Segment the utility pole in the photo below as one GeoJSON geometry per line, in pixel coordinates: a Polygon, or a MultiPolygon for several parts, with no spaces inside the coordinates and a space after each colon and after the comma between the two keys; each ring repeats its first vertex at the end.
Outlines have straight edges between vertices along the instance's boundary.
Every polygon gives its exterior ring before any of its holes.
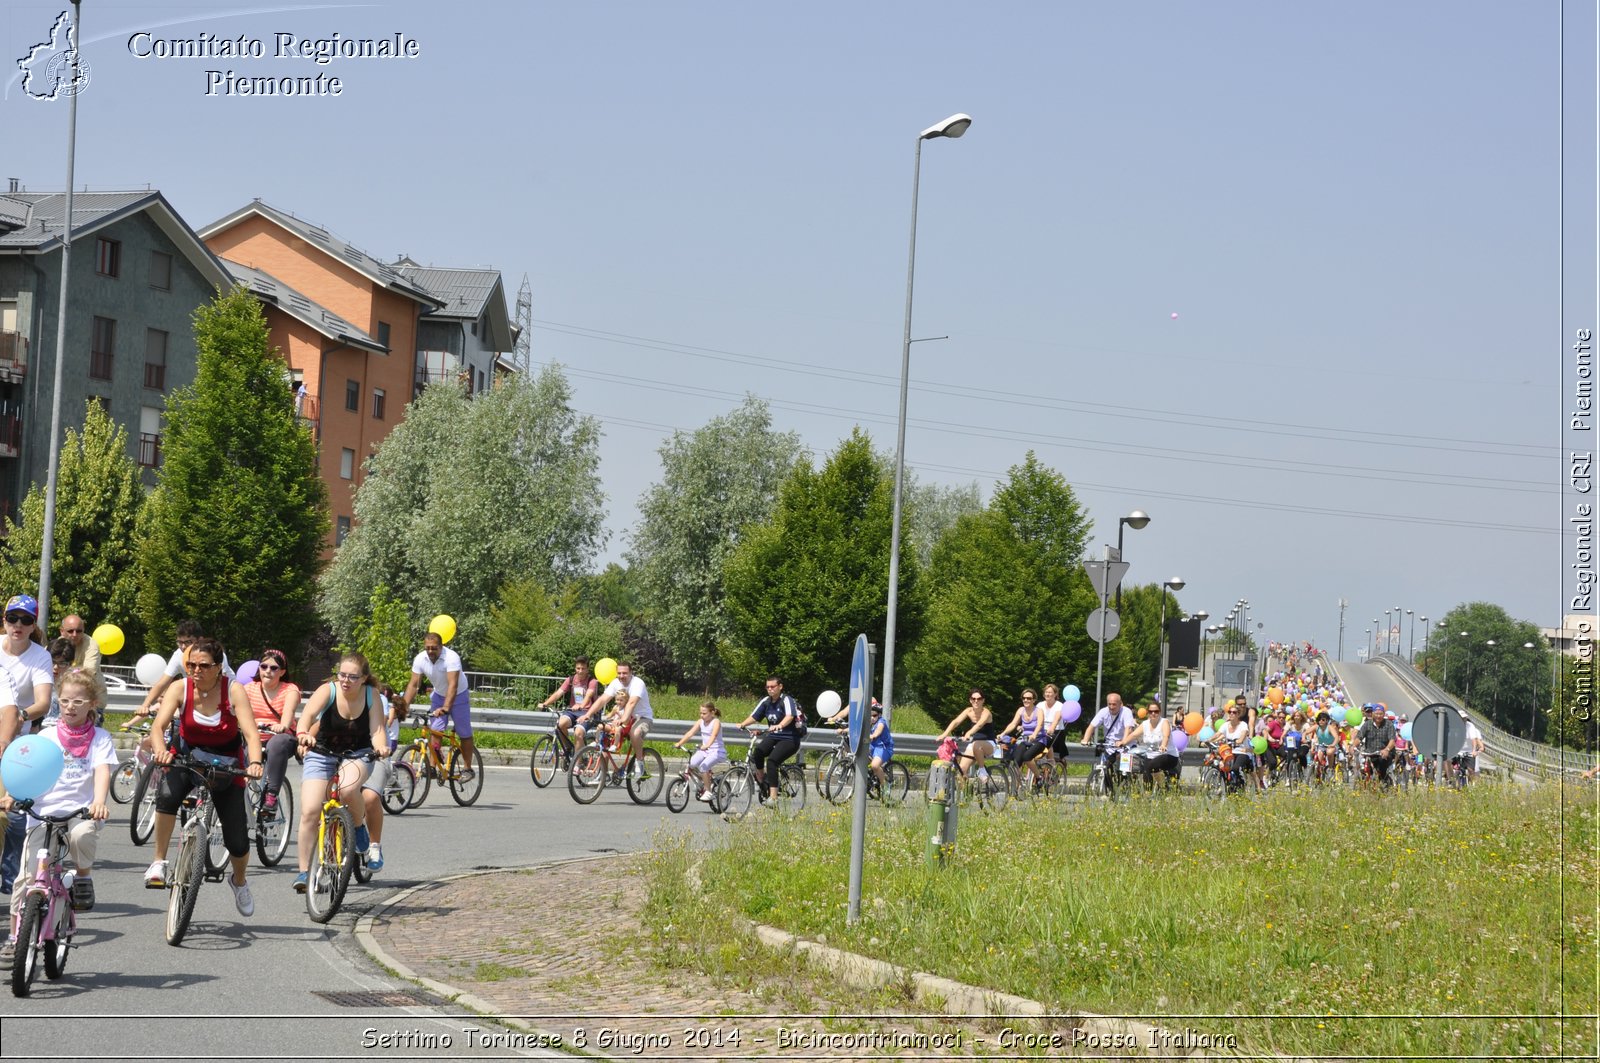
{"type": "Polygon", "coordinates": [[[1344,633],[1345,625],[1345,612],[1349,604],[1347,599],[1342,597],[1338,600],[1339,612],[1339,621],[1338,648],[1337,659],[1342,662],[1343,658],[1342,654],[1343,650],[1344,633]]]}

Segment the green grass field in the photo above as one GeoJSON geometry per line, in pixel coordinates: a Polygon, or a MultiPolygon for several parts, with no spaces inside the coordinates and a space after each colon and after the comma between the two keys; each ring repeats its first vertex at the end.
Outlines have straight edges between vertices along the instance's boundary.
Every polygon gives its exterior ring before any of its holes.
{"type": "Polygon", "coordinates": [[[1594,1053],[1596,988],[1596,805],[1593,789],[1550,785],[1399,794],[1299,793],[1213,805],[1189,797],[1023,807],[995,816],[963,815],[956,849],[944,868],[924,867],[922,803],[870,818],[862,922],[845,925],[849,822],[843,809],[821,809],[792,823],[765,817],[741,825],[707,852],[667,842],[652,856],[650,918],[707,928],[697,958],[662,940],[669,962],[715,971],[741,943],[737,917],[774,924],[800,935],[944,976],[1041,1000],[1053,1010],[1140,1015],[1156,1022],[1236,1033],[1249,1051],[1389,1057],[1594,1053]],[[1564,1023],[1533,1017],[1563,1012],[1592,1018],[1564,1023]]]}

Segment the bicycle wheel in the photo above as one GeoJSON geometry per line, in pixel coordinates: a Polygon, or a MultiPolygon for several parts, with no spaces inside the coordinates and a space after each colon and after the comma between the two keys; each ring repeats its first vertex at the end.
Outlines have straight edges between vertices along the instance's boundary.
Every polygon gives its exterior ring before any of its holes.
{"type": "Polygon", "coordinates": [[[1218,768],[1213,765],[1204,765],[1201,770],[1200,781],[1202,796],[1207,799],[1214,800],[1221,800],[1225,798],[1227,793],[1227,780],[1218,768]]]}
{"type": "Polygon", "coordinates": [[[792,818],[800,815],[805,807],[808,787],[803,769],[791,764],[785,764],[779,770],[777,808],[780,814],[792,818]]]}
{"type": "Polygon", "coordinates": [[[581,804],[592,804],[608,783],[604,754],[596,743],[588,743],[575,755],[572,768],[568,776],[568,789],[574,800],[581,804]]]}
{"type": "Polygon", "coordinates": [[[627,770],[626,787],[629,796],[638,805],[648,805],[655,801],[662,789],[664,781],[664,766],[660,753],[647,747],[627,770]],[[642,769],[642,774],[635,774],[642,769]]]}
{"type": "MultiPolygon", "coordinates": [[[[206,873],[216,876],[228,868],[230,855],[226,847],[221,823],[212,800],[208,799],[205,804],[202,825],[202,833],[205,840],[204,861],[206,873]]],[[[247,817],[249,816],[247,800],[247,817]]]]}
{"type": "Polygon", "coordinates": [[[51,940],[45,941],[43,951],[44,969],[47,979],[56,980],[64,975],[72,938],[75,932],[75,921],[68,904],[64,899],[59,905],[57,924],[51,940]]]}
{"type": "Polygon", "coordinates": [[[666,788],[665,804],[672,813],[681,813],[688,805],[690,798],[690,786],[687,779],[680,777],[671,782],[666,788]]]}
{"type": "Polygon", "coordinates": [[[180,944],[188,929],[203,880],[206,842],[204,835],[186,830],[180,846],[174,872],[170,881],[165,931],[165,938],[169,945],[176,946],[180,944]]]}
{"type": "Polygon", "coordinates": [[[41,895],[32,895],[27,898],[20,918],[11,971],[11,983],[13,995],[23,997],[28,995],[37,976],[41,950],[41,944],[38,939],[42,931],[44,902],[45,898],[41,895]]]}
{"type": "Polygon", "coordinates": [[[319,827],[318,843],[313,852],[305,897],[308,916],[316,923],[325,924],[338,912],[346,890],[354,853],[351,820],[347,810],[340,808],[330,814],[325,808],[319,827]]]}
{"type": "Polygon", "coordinates": [[[420,745],[414,744],[404,749],[397,763],[410,768],[415,785],[407,807],[414,808],[422,804],[430,789],[432,773],[428,769],[426,753],[420,745]]]}
{"type": "Polygon", "coordinates": [[[555,738],[550,735],[544,735],[537,739],[533,747],[530,759],[530,773],[535,786],[542,789],[548,786],[553,780],[560,768],[560,754],[555,738]]]}
{"type": "Polygon", "coordinates": [[[911,781],[909,771],[904,764],[892,760],[883,766],[885,777],[885,783],[880,789],[881,799],[886,806],[895,807],[904,803],[909,792],[911,781]]]}
{"type": "Polygon", "coordinates": [[[257,853],[260,863],[265,867],[272,867],[280,863],[287,851],[294,821],[294,800],[292,788],[283,785],[279,792],[273,818],[263,819],[259,811],[256,816],[255,837],[257,853]]]}
{"type": "Polygon", "coordinates": [[[140,773],[131,803],[132,807],[130,815],[130,836],[134,845],[141,846],[148,840],[153,830],[156,792],[158,787],[158,778],[156,774],[156,767],[153,763],[144,766],[140,773]]]}
{"type": "Polygon", "coordinates": [[[416,773],[410,764],[400,761],[395,761],[390,765],[389,773],[382,796],[382,802],[386,811],[393,815],[400,815],[411,807],[417,783],[416,773]]]}
{"type": "Polygon", "coordinates": [[[849,803],[853,796],[855,781],[855,763],[840,758],[836,760],[827,782],[825,797],[831,804],[840,805],[849,803]]]}
{"type": "Polygon", "coordinates": [[[836,750],[831,750],[820,757],[814,769],[815,778],[814,782],[818,796],[826,800],[831,800],[828,789],[836,764],[842,759],[841,754],[836,750]]]}
{"type": "Polygon", "coordinates": [[[973,781],[980,809],[986,812],[999,812],[1008,805],[1013,791],[1014,782],[1009,770],[1009,765],[999,764],[989,768],[986,777],[979,777],[973,781]]]}
{"type": "Polygon", "coordinates": [[[447,765],[446,778],[452,798],[462,807],[471,806],[479,797],[483,788],[484,768],[481,752],[474,745],[471,764],[466,764],[462,751],[459,747],[452,749],[447,765]]]}
{"type": "Polygon", "coordinates": [[[755,782],[749,768],[743,765],[737,765],[719,779],[716,801],[721,807],[721,815],[727,822],[736,822],[743,819],[749,812],[755,800],[755,782]]]}
{"type": "Polygon", "coordinates": [[[116,804],[128,804],[134,795],[141,767],[135,753],[127,754],[113,772],[110,788],[110,795],[116,804]]]}

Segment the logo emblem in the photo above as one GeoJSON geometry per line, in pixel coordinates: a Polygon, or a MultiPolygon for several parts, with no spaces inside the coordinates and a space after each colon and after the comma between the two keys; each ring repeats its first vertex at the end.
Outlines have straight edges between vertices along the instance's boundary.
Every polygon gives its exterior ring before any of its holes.
{"type": "Polygon", "coordinates": [[[90,68],[77,53],[77,30],[68,11],[62,11],[52,27],[48,39],[31,47],[28,52],[16,61],[22,73],[21,88],[28,97],[41,100],[53,100],[61,96],[77,95],[89,84],[90,68]],[[76,60],[76,79],[72,74],[76,60]]]}

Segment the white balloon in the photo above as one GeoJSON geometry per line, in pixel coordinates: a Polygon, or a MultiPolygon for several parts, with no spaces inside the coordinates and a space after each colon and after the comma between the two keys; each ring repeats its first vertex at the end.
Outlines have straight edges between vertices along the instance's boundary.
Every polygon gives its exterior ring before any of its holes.
{"type": "Polygon", "coordinates": [[[825,718],[832,717],[840,711],[843,703],[841,696],[838,692],[831,690],[826,690],[817,696],[816,706],[818,713],[825,718]]]}
{"type": "Polygon", "coordinates": [[[147,687],[154,686],[160,679],[164,672],[167,660],[157,653],[147,653],[138,660],[135,666],[135,673],[140,683],[147,687]]]}

